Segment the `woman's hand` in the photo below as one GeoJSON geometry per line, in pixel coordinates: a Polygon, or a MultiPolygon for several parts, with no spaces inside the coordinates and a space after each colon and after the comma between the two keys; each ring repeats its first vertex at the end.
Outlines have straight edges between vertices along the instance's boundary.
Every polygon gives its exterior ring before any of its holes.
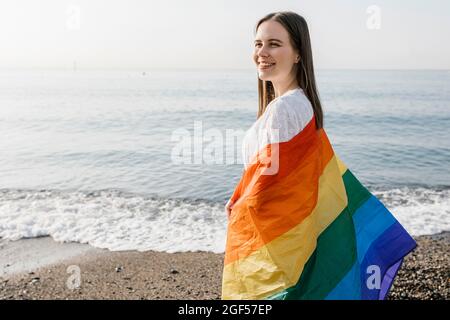
{"type": "Polygon", "coordinates": [[[225,206],[225,212],[227,213],[227,217],[230,218],[232,208],[234,204],[234,203],[231,199],[229,200],[228,201],[225,206]]]}

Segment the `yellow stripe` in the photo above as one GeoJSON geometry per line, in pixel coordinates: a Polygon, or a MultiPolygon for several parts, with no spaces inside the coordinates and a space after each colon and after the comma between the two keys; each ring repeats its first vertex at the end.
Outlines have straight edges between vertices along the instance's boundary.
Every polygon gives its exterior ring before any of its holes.
{"type": "Polygon", "coordinates": [[[346,165],[342,162],[342,160],[338,157],[336,153],[334,154],[338,163],[338,165],[341,176],[344,175],[344,174],[347,169],[346,165]]]}
{"type": "Polygon", "coordinates": [[[315,249],[317,238],[339,214],[347,205],[347,197],[341,174],[341,170],[346,166],[334,155],[327,165],[319,180],[318,202],[312,213],[299,224],[290,230],[253,253],[249,256],[224,266],[222,285],[222,299],[262,299],[296,284],[308,259],[315,249]]]}

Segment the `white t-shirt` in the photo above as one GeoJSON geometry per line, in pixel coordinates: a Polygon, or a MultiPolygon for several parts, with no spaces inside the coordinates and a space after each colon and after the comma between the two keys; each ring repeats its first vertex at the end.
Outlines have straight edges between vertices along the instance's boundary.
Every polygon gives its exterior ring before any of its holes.
{"type": "Polygon", "coordinates": [[[269,144],[288,141],[304,129],[314,116],[313,108],[309,100],[306,96],[301,88],[297,88],[287,91],[282,95],[272,100],[268,105],[265,111],[247,131],[243,139],[242,152],[245,169],[247,168],[259,150],[269,144]]]}

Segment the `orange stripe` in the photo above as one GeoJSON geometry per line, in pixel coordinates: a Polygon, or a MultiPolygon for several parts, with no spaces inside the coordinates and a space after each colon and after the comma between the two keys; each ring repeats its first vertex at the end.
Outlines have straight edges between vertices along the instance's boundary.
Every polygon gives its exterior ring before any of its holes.
{"type": "MultiPolygon", "coordinates": [[[[303,130],[289,141],[279,143],[279,160],[278,173],[273,175],[266,175],[260,174],[269,166],[262,160],[257,162],[247,168],[235,192],[239,198],[234,205],[228,225],[225,259],[225,265],[248,256],[253,252],[291,229],[303,221],[313,210],[316,205],[318,194],[318,181],[326,166],[333,156],[334,152],[323,129],[316,130],[314,117],[303,130]]],[[[270,151],[269,145],[264,152],[270,151]]],[[[259,159],[264,159],[260,155],[259,159]]]]}

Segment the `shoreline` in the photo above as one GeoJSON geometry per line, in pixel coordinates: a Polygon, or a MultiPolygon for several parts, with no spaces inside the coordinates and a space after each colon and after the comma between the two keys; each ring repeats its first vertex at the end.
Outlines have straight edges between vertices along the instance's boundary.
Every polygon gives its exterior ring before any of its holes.
{"type": "Polygon", "coordinates": [[[62,243],[54,241],[52,237],[46,236],[45,237],[29,238],[25,238],[14,241],[9,241],[0,239],[0,278],[8,278],[17,274],[29,272],[45,267],[64,262],[66,260],[78,257],[84,254],[100,254],[102,250],[86,244],[74,243],[62,243]]]}
{"type": "MultiPolygon", "coordinates": [[[[57,243],[50,236],[12,241],[0,240],[0,299],[216,299],[220,298],[224,254],[198,251],[171,253],[151,251],[110,251],[106,249],[98,249],[86,244],[72,243],[57,243]],[[74,269],[79,271],[79,286],[73,284],[74,269]]],[[[392,299],[450,299],[450,232],[444,232],[439,234],[415,237],[419,247],[406,257],[387,298],[392,299]]]]}

